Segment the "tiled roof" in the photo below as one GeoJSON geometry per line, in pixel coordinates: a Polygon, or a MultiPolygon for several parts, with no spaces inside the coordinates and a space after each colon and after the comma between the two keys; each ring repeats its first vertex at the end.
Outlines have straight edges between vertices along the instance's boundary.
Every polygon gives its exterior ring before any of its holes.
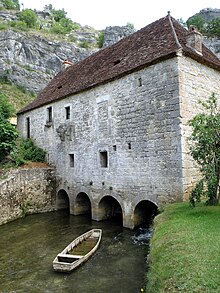
{"type": "Polygon", "coordinates": [[[218,70],[220,70],[220,62],[219,58],[203,45],[202,50],[202,55],[198,54],[192,49],[186,46],[186,36],[188,31],[173,18],[168,15],[152,23],[131,35],[123,39],[111,46],[101,50],[80,62],[69,67],[65,70],[57,74],[53,79],[37,97],[35,100],[18,112],[22,113],[27,111],[49,103],[83,91],[95,86],[118,78],[127,74],[163,60],[176,56],[178,50],[181,49],[183,53],[198,61],[218,70]]]}

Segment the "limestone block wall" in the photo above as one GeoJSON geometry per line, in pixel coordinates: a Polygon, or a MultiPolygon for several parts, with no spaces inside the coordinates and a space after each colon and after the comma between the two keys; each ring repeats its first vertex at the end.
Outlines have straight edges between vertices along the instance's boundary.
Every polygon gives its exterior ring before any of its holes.
{"type": "Polygon", "coordinates": [[[197,114],[205,110],[199,102],[199,100],[203,101],[208,99],[213,93],[215,93],[220,104],[220,71],[215,70],[197,62],[187,57],[182,56],[179,60],[179,65],[180,99],[180,108],[182,140],[182,154],[183,176],[183,186],[184,190],[185,198],[187,198],[192,188],[197,180],[199,175],[197,166],[192,158],[189,154],[188,141],[188,137],[190,136],[191,130],[187,122],[197,114]]]}
{"type": "Polygon", "coordinates": [[[148,67],[119,79],[66,98],[23,114],[18,116],[18,126],[25,138],[27,131],[27,118],[30,118],[30,130],[31,136],[37,144],[47,150],[49,162],[55,165],[58,173],[69,194],[73,197],[80,192],[85,192],[91,199],[100,199],[104,196],[110,194],[125,205],[124,210],[129,209],[142,200],[149,200],[157,204],[163,202],[175,201],[183,196],[182,181],[181,138],[179,98],[178,61],[176,57],[148,67]],[[52,115],[52,121],[48,122],[48,115],[50,111],[52,115]],[[66,117],[69,110],[69,118],[66,117]]]}
{"type": "Polygon", "coordinates": [[[37,168],[35,169],[19,169],[9,172],[4,180],[0,180],[0,225],[23,216],[26,214],[45,212],[55,210],[56,190],[56,181],[54,171],[54,169],[48,168],[37,168]]]}

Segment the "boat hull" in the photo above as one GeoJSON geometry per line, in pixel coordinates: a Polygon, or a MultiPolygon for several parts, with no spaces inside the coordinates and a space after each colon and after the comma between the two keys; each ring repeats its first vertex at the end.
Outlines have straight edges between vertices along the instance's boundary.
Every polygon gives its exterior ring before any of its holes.
{"type": "Polygon", "coordinates": [[[63,272],[70,272],[77,268],[82,264],[88,260],[95,252],[98,248],[100,243],[102,234],[102,230],[100,229],[93,229],[81,235],[72,241],[62,252],[57,255],[53,261],[53,267],[54,271],[63,272]]]}

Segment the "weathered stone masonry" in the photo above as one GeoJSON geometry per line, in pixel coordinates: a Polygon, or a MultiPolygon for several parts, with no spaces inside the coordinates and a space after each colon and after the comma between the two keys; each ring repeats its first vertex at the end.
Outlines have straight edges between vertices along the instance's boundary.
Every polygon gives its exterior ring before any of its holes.
{"type": "Polygon", "coordinates": [[[19,169],[11,171],[9,173],[5,179],[0,181],[0,225],[16,219],[25,215],[26,214],[45,212],[55,210],[56,192],[56,180],[53,168],[37,168],[35,169],[19,169]]]}

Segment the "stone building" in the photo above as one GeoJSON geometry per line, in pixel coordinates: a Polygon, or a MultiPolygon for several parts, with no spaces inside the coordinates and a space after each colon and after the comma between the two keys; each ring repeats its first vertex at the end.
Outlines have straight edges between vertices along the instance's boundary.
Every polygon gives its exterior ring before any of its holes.
{"type": "Polygon", "coordinates": [[[20,111],[18,115],[18,126],[24,138],[30,137],[41,147],[47,150],[48,162],[56,166],[58,182],[57,197],[57,208],[65,208],[68,204],[71,213],[75,215],[91,212],[92,219],[101,220],[117,216],[121,217],[124,227],[132,228],[140,224],[146,216],[151,214],[159,204],[185,199],[192,187],[198,174],[192,159],[188,154],[187,141],[190,131],[187,121],[200,111],[199,99],[207,99],[213,92],[218,95],[220,91],[220,60],[202,44],[202,35],[193,28],[187,30],[169,15],[160,19],[109,47],[103,49],[82,61],[67,68],[58,74],[38,96],[35,100],[20,111]]]}

